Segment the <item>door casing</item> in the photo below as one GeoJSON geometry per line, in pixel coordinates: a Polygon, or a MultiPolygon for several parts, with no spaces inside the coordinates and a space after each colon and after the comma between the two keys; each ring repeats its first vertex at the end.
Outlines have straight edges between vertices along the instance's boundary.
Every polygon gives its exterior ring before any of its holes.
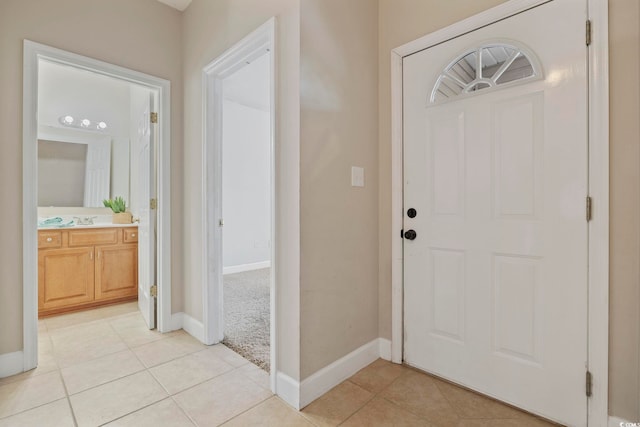
{"type": "MultiPolygon", "coordinates": [[[[593,391],[588,403],[588,424],[594,426],[608,426],[608,364],[609,312],[609,116],[608,21],[608,3],[596,0],[586,0],[588,8],[588,15],[591,22],[592,34],[588,55],[589,125],[589,195],[593,199],[592,218],[588,225],[589,252],[588,291],[588,370],[593,374],[593,391]]],[[[391,235],[392,247],[392,362],[403,363],[403,249],[400,231],[403,226],[403,70],[403,58],[409,55],[542,4],[550,0],[510,0],[500,5],[393,49],[391,54],[392,160],[392,197],[391,201],[392,219],[391,235]]]]}
{"type": "Polygon", "coordinates": [[[157,250],[157,269],[156,273],[158,289],[158,320],[157,329],[161,332],[172,331],[171,314],[171,247],[170,174],[170,81],[115,65],[34,42],[25,39],[24,43],[23,74],[23,338],[24,344],[23,348],[24,372],[37,367],[37,339],[38,333],[37,292],[38,288],[37,265],[38,254],[37,237],[37,173],[37,126],[38,72],[38,61],[42,59],[59,64],[71,66],[146,87],[156,93],[159,124],[156,129],[158,145],[157,154],[157,250]]]}

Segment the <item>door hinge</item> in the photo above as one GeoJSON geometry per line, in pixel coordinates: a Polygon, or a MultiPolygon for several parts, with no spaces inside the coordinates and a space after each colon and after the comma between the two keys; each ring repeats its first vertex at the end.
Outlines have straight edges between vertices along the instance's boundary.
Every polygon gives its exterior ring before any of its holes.
{"type": "Polygon", "coordinates": [[[157,285],[152,285],[150,288],[150,296],[153,297],[157,297],[157,285]]]}
{"type": "Polygon", "coordinates": [[[158,113],[156,112],[151,112],[150,115],[150,122],[153,124],[157,124],[158,122],[158,113]]]}
{"type": "Polygon", "coordinates": [[[589,196],[587,196],[586,201],[586,220],[589,221],[592,219],[592,198],[589,196]]]}
{"type": "Polygon", "coordinates": [[[157,207],[157,199],[153,198],[151,199],[150,200],[150,209],[155,210],[157,207]]]}
{"type": "Polygon", "coordinates": [[[590,371],[586,371],[586,395],[587,397],[591,397],[592,396],[592,392],[593,382],[592,374],[590,371]]]}
{"type": "Polygon", "coordinates": [[[586,23],[586,44],[588,47],[591,43],[592,39],[592,22],[589,20],[587,20],[586,23]]]}

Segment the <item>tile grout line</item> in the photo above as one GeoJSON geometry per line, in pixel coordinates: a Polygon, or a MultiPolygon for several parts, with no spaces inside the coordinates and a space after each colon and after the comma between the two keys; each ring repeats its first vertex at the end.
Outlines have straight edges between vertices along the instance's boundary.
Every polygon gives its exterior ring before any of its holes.
{"type": "MultiPolygon", "coordinates": [[[[345,423],[350,419],[360,412],[371,402],[378,396],[380,392],[376,393],[372,392],[371,391],[372,397],[363,404],[363,405],[341,422],[337,425],[341,425],[345,423]]],[[[350,376],[346,381],[350,382],[350,383],[363,389],[363,390],[370,391],[352,381],[350,376]]]]}
{"type": "Polygon", "coordinates": [[[198,426],[197,422],[193,419],[179,403],[175,398],[175,394],[169,397],[179,409],[187,418],[194,426],[198,426]]]}
{"type": "Polygon", "coordinates": [[[99,424],[99,427],[107,425],[137,412],[145,409],[158,403],[168,399],[172,397],[168,395],[163,398],[159,400],[150,403],[132,411],[107,421],[105,423],[99,424]]]}
{"type": "Polygon", "coordinates": [[[77,427],[79,425],[72,405],[70,399],[70,395],[68,391],[66,383],[62,374],[61,368],[58,372],[60,380],[63,386],[65,393],[65,397],[69,406],[74,424],[77,427]]]}
{"type": "Polygon", "coordinates": [[[251,406],[241,412],[226,420],[219,424],[220,426],[225,424],[240,416],[249,411],[264,403],[268,400],[274,397],[275,395],[271,394],[273,395],[267,397],[263,399],[251,406]]]}
{"type": "MultiPolygon", "coordinates": [[[[428,422],[430,425],[432,422],[424,417],[414,412],[407,408],[401,406],[389,399],[383,396],[382,397],[382,393],[389,388],[395,383],[402,377],[405,376],[406,372],[404,372],[396,378],[388,385],[381,390],[378,394],[380,398],[384,400],[388,403],[393,405],[415,416],[421,420],[428,422]]],[[[406,365],[402,364],[403,367],[407,367],[406,365]]],[[[457,417],[457,412],[456,415],[457,417]]]]}

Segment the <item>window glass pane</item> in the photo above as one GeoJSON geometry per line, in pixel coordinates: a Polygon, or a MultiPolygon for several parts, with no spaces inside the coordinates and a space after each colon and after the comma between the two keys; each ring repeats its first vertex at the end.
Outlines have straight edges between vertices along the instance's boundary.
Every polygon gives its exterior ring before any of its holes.
{"type": "Polygon", "coordinates": [[[503,84],[529,78],[537,74],[530,58],[516,47],[505,44],[488,44],[469,51],[448,67],[442,72],[431,94],[430,103],[442,102],[459,96],[483,90],[491,89],[503,84]]]}
{"type": "Polygon", "coordinates": [[[532,65],[526,56],[520,54],[506,70],[496,81],[498,85],[522,79],[533,76],[534,72],[532,65]]]}

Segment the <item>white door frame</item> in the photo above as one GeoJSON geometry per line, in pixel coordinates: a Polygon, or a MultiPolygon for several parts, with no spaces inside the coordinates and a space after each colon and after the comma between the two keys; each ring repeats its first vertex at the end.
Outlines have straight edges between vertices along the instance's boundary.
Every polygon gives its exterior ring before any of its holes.
{"type": "Polygon", "coordinates": [[[203,158],[202,170],[203,176],[203,263],[203,316],[204,340],[207,345],[218,343],[224,338],[223,294],[222,228],[219,222],[222,218],[222,118],[223,102],[222,83],[224,79],[256,58],[264,54],[267,49],[270,53],[270,144],[271,252],[270,291],[270,380],[271,388],[275,393],[276,368],[276,287],[275,283],[276,271],[276,217],[275,213],[276,199],[275,187],[276,119],[275,85],[276,67],[275,37],[276,29],[276,19],[272,18],[262,25],[203,68],[202,78],[203,90],[203,158]]]}
{"type": "Polygon", "coordinates": [[[157,111],[160,123],[156,130],[158,135],[157,188],[158,199],[157,204],[157,239],[158,331],[165,332],[171,330],[171,238],[170,193],[170,82],[153,76],[94,59],[30,41],[24,39],[23,78],[23,309],[24,371],[37,367],[38,284],[37,265],[38,256],[37,235],[37,135],[38,61],[42,59],[59,64],[71,66],[143,86],[158,93],[157,111]]]}
{"type": "MultiPolygon", "coordinates": [[[[588,302],[588,368],[593,375],[593,393],[588,403],[588,424],[594,426],[608,426],[608,362],[609,288],[609,134],[608,3],[597,0],[586,0],[593,31],[589,54],[588,72],[589,76],[589,192],[593,200],[593,218],[588,224],[589,241],[588,302]]],[[[391,51],[392,117],[392,261],[392,361],[400,364],[403,360],[403,244],[399,234],[403,224],[403,116],[402,108],[403,57],[407,56],[549,1],[545,0],[510,0],[498,6],[396,48],[391,51]]]]}

